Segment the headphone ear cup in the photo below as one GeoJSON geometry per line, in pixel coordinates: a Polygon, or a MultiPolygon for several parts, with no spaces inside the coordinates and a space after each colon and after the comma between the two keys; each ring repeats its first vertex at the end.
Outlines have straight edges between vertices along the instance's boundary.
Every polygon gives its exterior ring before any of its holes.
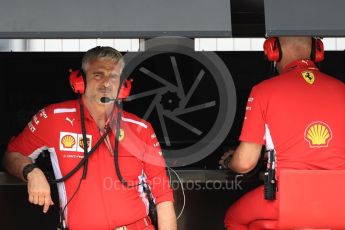
{"type": "Polygon", "coordinates": [[[324,60],[324,47],[323,43],[321,39],[317,39],[313,38],[313,40],[312,45],[313,43],[311,58],[315,63],[320,62],[324,60]]]}
{"type": "Polygon", "coordinates": [[[131,89],[132,85],[132,84],[131,80],[125,80],[124,84],[121,86],[120,91],[117,98],[122,100],[128,98],[128,97],[130,94],[131,89]]]}
{"type": "Polygon", "coordinates": [[[70,70],[69,80],[71,87],[73,91],[74,92],[78,94],[84,94],[85,90],[85,77],[83,73],[83,71],[78,69],[79,70],[73,70],[75,71],[70,70]]]}
{"type": "Polygon", "coordinates": [[[282,54],[279,39],[276,37],[273,37],[266,39],[263,46],[264,52],[268,60],[271,61],[279,62],[281,60],[282,56],[282,54]]]}

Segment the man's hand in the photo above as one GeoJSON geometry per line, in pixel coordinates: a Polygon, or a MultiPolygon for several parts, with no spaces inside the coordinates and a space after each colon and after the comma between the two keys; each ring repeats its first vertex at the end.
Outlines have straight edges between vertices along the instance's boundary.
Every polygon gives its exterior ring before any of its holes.
{"type": "Polygon", "coordinates": [[[27,177],[28,181],[28,186],[27,184],[28,192],[28,198],[30,203],[37,205],[43,206],[43,211],[45,214],[48,210],[50,206],[54,204],[51,198],[51,195],[50,186],[44,174],[39,168],[36,168],[30,172],[27,177]]]}
{"type": "Polygon", "coordinates": [[[38,205],[43,206],[43,212],[46,213],[51,205],[53,205],[53,202],[51,198],[50,191],[50,187],[46,178],[43,172],[39,168],[35,168],[29,173],[25,179],[23,173],[23,168],[27,165],[33,163],[29,157],[25,156],[21,153],[17,152],[10,152],[6,151],[3,159],[4,165],[7,171],[11,174],[23,180],[27,179],[28,183],[28,198],[29,202],[38,205]]]}
{"type": "Polygon", "coordinates": [[[229,150],[223,154],[224,155],[220,158],[219,163],[222,167],[227,169],[228,168],[229,168],[228,164],[225,163],[229,163],[229,160],[226,159],[230,159],[234,153],[236,151],[231,149],[229,150]]]}

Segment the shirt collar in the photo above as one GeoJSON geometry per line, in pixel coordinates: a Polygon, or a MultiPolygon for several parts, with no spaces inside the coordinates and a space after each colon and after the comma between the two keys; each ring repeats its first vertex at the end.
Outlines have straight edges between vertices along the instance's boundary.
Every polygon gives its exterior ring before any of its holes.
{"type": "MultiPolygon", "coordinates": [[[[75,105],[77,112],[77,116],[76,120],[80,121],[81,119],[81,109],[80,111],[81,107],[80,104],[81,104],[85,105],[84,104],[82,99],[80,98],[76,100],[75,101],[75,105]]],[[[84,111],[85,120],[93,120],[93,119],[87,108],[84,106],[84,111]]]]}
{"type": "MultiPolygon", "coordinates": [[[[84,104],[82,99],[77,99],[79,100],[75,100],[75,104],[76,110],[78,115],[76,119],[78,121],[82,120],[81,119],[80,103],[84,104]]],[[[111,114],[106,122],[106,125],[111,121],[115,119],[116,121],[117,117],[117,113],[118,109],[117,106],[114,106],[114,110],[111,113],[111,114]]],[[[87,107],[85,105],[84,108],[84,112],[85,120],[89,120],[94,122],[94,120],[89,111],[87,107]]]]}
{"type": "Polygon", "coordinates": [[[282,72],[283,73],[288,72],[295,69],[303,69],[318,70],[318,69],[314,63],[314,62],[308,59],[304,59],[300,60],[296,60],[292,62],[285,66],[282,72]]]}

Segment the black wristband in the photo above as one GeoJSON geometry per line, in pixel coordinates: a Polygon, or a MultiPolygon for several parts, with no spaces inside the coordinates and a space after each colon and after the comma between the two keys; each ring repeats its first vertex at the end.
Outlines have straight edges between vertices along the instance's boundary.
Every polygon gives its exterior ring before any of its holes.
{"type": "Polygon", "coordinates": [[[24,167],[22,172],[23,174],[24,179],[27,180],[28,173],[29,174],[33,169],[38,168],[38,166],[34,164],[29,164],[24,167]]]}
{"type": "Polygon", "coordinates": [[[230,162],[232,158],[232,154],[228,156],[224,161],[224,167],[228,169],[230,168],[229,165],[230,162]]]}

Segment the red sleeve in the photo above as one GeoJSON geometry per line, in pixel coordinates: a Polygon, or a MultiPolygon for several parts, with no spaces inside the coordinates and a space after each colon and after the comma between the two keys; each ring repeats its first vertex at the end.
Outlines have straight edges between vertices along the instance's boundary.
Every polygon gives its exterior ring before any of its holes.
{"type": "Polygon", "coordinates": [[[22,132],[17,136],[11,139],[8,145],[7,150],[10,152],[18,152],[22,154],[31,158],[36,159],[39,153],[43,150],[48,148],[47,144],[47,127],[46,123],[48,122],[49,116],[45,109],[41,109],[37,114],[33,116],[31,120],[26,126],[22,132]]]}
{"type": "Polygon", "coordinates": [[[146,143],[146,147],[144,155],[144,170],[147,177],[147,181],[155,198],[156,204],[166,201],[174,201],[172,189],[171,190],[169,180],[167,176],[165,167],[165,163],[159,143],[153,130],[150,124],[148,124],[147,130],[146,143]]]}
{"type": "Polygon", "coordinates": [[[264,138],[265,134],[265,119],[266,109],[265,102],[262,91],[259,87],[255,86],[252,90],[248,99],[246,107],[246,111],[242,129],[240,137],[240,141],[253,142],[259,144],[264,144],[265,142],[264,138]]]}

